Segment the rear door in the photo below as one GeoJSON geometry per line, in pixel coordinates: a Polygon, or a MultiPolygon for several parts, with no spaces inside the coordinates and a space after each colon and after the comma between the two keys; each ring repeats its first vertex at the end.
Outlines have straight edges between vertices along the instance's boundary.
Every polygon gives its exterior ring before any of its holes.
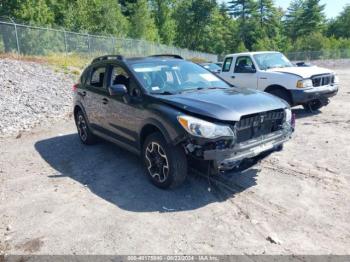
{"type": "Polygon", "coordinates": [[[106,85],[106,80],[107,76],[106,75],[107,69],[106,65],[96,65],[98,66],[91,67],[87,81],[86,85],[86,89],[83,94],[84,98],[84,107],[88,117],[89,122],[92,128],[99,131],[104,131],[102,130],[103,124],[103,117],[107,108],[107,101],[108,103],[107,97],[108,95],[106,85]]]}
{"type": "Polygon", "coordinates": [[[128,94],[124,96],[108,96],[108,105],[103,118],[103,123],[104,127],[107,131],[109,136],[123,143],[136,148],[137,146],[138,134],[137,132],[139,127],[146,117],[145,115],[146,111],[143,108],[141,91],[138,86],[132,74],[127,71],[122,65],[117,64],[109,65],[108,74],[107,86],[118,84],[122,84],[126,86],[128,94]]]}

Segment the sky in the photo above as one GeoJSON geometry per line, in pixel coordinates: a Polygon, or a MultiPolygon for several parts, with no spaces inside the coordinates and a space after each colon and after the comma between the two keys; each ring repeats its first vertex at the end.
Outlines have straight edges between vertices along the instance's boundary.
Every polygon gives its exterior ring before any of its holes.
{"type": "MultiPolygon", "coordinates": [[[[325,13],[327,18],[333,18],[337,16],[343,9],[346,4],[350,4],[350,0],[321,0],[321,4],[325,4],[326,5],[325,9],[325,13]]],[[[281,6],[285,11],[289,5],[291,1],[292,0],[274,0],[276,6],[281,6]]],[[[224,0],[223,1],[227,2],[230,0],[224,0]]]]}

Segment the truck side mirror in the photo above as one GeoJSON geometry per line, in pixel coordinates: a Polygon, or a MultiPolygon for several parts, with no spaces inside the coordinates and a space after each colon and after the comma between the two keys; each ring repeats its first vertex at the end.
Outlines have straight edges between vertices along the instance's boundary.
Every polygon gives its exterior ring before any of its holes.
{"type": "Polygon", "coordinates": [[[247,67],[249,68],[245,68],[246,73],[256,73],[256,69],[255,68],[247,67]]]}

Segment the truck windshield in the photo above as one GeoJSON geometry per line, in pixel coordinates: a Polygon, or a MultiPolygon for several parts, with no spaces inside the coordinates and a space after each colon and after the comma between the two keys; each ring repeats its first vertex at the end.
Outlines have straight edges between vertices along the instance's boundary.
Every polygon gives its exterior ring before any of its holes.
{"type": "Polygon", "coordinates": [[[190,90],[222,88],[229,88],[231,86],[210,72],[198,65],[194,63],[182,60],[178,61],[172,61],[162,60],[160,61],[152,61],[132,64],[131,66],[139,79],[148,92],[154,94],[172,94],[190,90]]]}
{"type": "Polygon", "coordinates": [[[291,62],[281,53],[275,52],[277,53],[265,53],[257,54],[253,55],[255,60],[257,63],[260,69],[263,70],[275,68],[291,67],[293,66],[291,62]]]}

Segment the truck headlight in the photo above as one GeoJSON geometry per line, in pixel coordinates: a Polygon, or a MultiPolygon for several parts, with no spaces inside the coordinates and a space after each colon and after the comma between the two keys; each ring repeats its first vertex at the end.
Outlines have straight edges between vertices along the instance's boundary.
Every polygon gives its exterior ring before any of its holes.
{"type": "Polygon", "coordinates": [[[334,83],[338,84],[339,82],[339,78],[336,74],[334,77],[334,83]]]}
{"type": "Polygon", "coordinates": [[[298,80],[296,86],[298,88],[308,88],[313,87],[313,84],[311,79],[305,79],[301,80],[298,80]]]}
{"type": "Polygon", "coordinates": [[[177,117],[177,118],[179,122],[186,131],[192,135],[200,137],[214,139],[214,138],[223,137],[233,137],[234,133],[230,127],[226,125],[216,124],[203,120],[194,117],[183,115],[182,115],[177,117]]]}

